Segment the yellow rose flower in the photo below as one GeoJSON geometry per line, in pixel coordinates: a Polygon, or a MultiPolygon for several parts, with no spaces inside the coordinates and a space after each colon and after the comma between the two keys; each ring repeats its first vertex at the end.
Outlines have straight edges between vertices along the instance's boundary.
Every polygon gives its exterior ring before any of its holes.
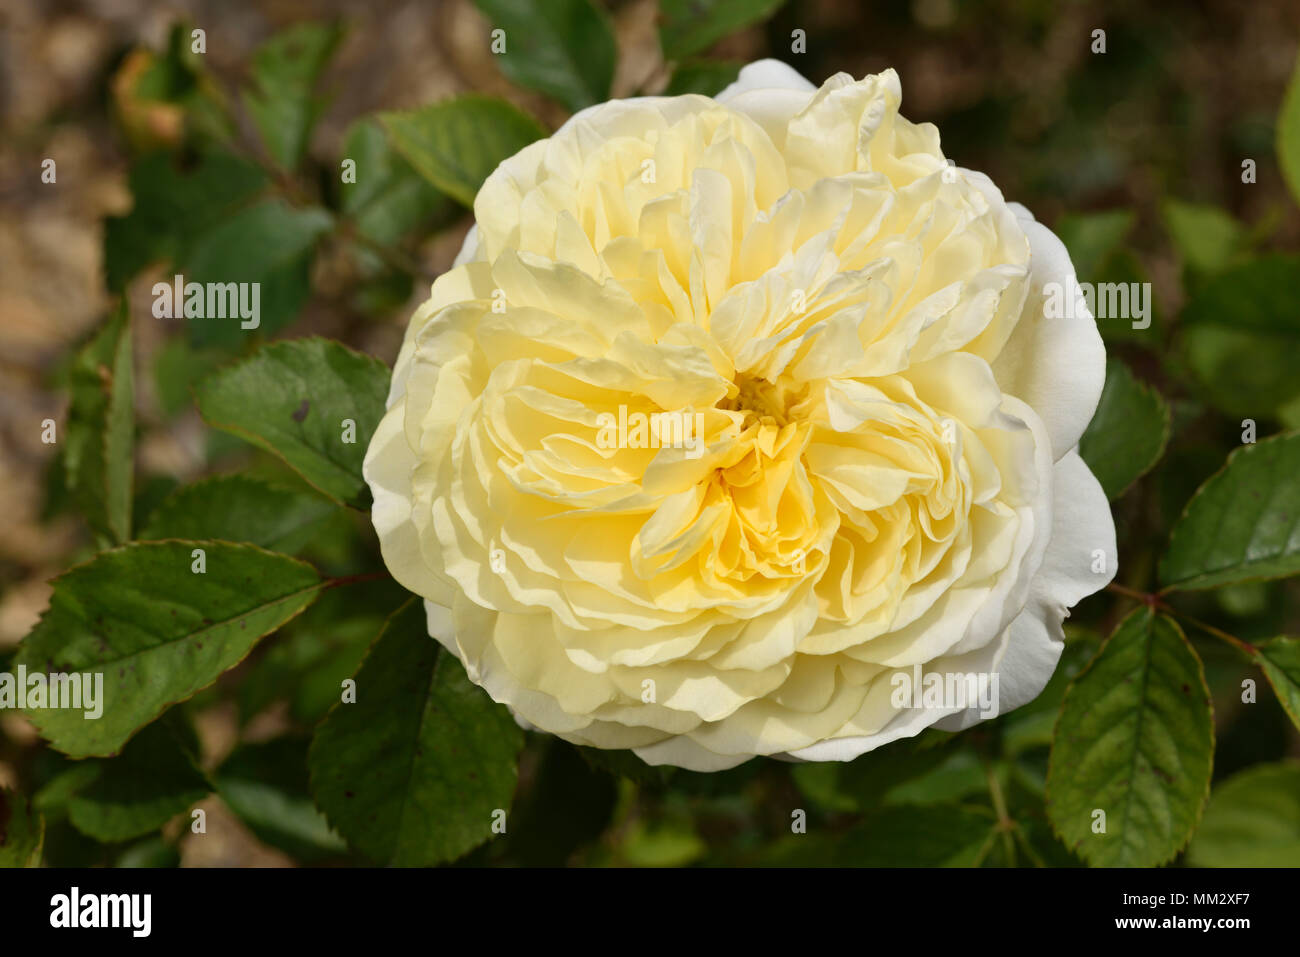
{"type": "Polygon", "coordinates": [[[613,101],[589,109],[499,166],[479,192],[465,249],[412,319],[394,369],[389,407],[364,462],[385,562],[400,583],[426,600],[430,633],[463,662],[470,677],[525,724],[587,746],[634,749],[646,762],[715,771],[759,755],[842,761],[932,725],[955,730],[1033,699],[1049,678],[1061,652],[1065,610],[1115,574],[1114,529],[1104,494],[1074,449],[1098,402],[1106,357],[1092,317],[1046,318],[1043,286],[1075,282],[1063,244],[980,174],[954,168],[941,154],[937,129],[900,116],[901,86],[893,70],[857,81],[842,73],[816,89],[783,64],[762,60],[716,99],[694,96],[613,101]]]}

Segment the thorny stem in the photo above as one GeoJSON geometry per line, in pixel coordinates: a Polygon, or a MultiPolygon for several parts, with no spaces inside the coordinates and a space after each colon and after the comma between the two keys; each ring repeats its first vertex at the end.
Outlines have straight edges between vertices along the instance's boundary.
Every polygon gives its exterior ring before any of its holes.
{"type": "Polygon", "coordinates": [[[328,579],[323,585],[323,589],[327,589],[355,584],[382,579],[388,576],[388,571],[377,571],[374,572],[328,579]]]}
{"type": "Polygon", "coordinates": [[[1250,644],[1221,629],[1202,621],[1172,607],[1157,594],[1139,591],[1113,582],[1106,586],[1108,590],[1124,596],[1166,613],[1212,636],[1216,637],[1252,658],[1256,655],[1256,649],[1250,644]]]}
{"type": "Polygon", "coordinates": [[[1252,658],[1256,656],[1257,650],[1253,645],[1207,623],[1181,612],[1175,612],[1185,622],[1233,646],[1243,653],[1252,658]]]}
{"type": "Polygon", "coordinates": [[[435,277],[433,273],[424,267],[413,258],[407,255],[399,248],[387,246],[361,234],[345,220],[346,226],[341,232],[343,238],[375,254],[389,267],[407,274],[412,278],[432,282],[435,277]]]}
{"type": "Polygon", "coordinates": [[[1129,588],[1114,582],[1111,582],[1106,586],[1107,590],[1111,591],[1152,606],[1158,605],[1159,601],[1156,595],[1129,588]]]}
{"type": "Polygon", "coordinates": [[[1035,867],[1040,868],[1047,867],[1041,855],[1034,849],[1025,833],[1017,821],[1014,825],[1014,836],[1024,852],[1028,856],[1035,867]]]}
{"type": "Polygon", "coordinates": [[[1015,821],[1010,817],[1000,783],[991,762],[984,760],[984,768],[990,796],[998,820],[997,827],[1009,864],[1015,864],[1016,856],[1013,834],[1017,827],[1015,821]]]}

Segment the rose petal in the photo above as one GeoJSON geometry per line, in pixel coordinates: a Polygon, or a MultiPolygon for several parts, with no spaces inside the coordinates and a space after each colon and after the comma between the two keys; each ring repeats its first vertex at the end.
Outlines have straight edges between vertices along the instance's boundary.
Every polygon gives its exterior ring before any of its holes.
{"type": "Polygon", "coordinates": [[[812,93],[816,87],[786,63],[771,58],[752,62],[741,68],[737,79],[714,98],[719,102],[728,102],[741,94],[756,90],[791,90],[812,93]]]}
{"type": "MultiPolygon", "coordinates": [[[[999,676],[999,714],[1004,714],[1038,697],[1054,671],[1064,645],[1062,623],[1072,605],[1105,587],[1116,575],[1116,536],[1108,502],[1100,484],[1073,448],[1053,468],[1053,530],[1044,559],[1031,585],[1029,601],[1008,630],[1005,652],[995,666],[999,676]],[[1100,564],[1101,572],[1092,570],[1100,564]]],[[[936,727],[952,731],[961,730],[985,719],[976,708],[937,722],[936,727]]],[[[973,671],[992,670],[973,658],[962,667],[973,671]]]]}
{"type": "Polygon", "coordinates": [[[1093,317],[1084,310],[1072,318],[1046,318],[1044,284],[1054,283],[1071,295],[1076,283],[1075,272],[1064,244],[1047,228],[1027,216],[1017,218],[1031,245],[1029,293],[1020,321],[992,365],[1002,388],[1025,401],[1037,411],[1051,435],[1054,458],[1059,459],[1076,446],[1096,410],[1105,378],[1105,349],[1093,317]]]}

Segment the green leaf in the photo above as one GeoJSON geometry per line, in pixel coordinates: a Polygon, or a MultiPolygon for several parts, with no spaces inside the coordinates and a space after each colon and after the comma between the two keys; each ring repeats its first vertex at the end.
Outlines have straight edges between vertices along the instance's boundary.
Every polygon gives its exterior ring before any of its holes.
{"type": "Polygon", "coordinates": [[[341,208],[358,234],[376,243],[394,245],[420,227],[449,220],[459,210],[447,197],[428,184],[390,144],[383,130],[376,121],[366,118],[351,126],[344,140],[344,157],[356,163],[356,182],[341,185],[341,208]]]}
{"type": "Polygon", "coordinates": [[[1095,414],[1079,443],[1079,452],[1101,484],[1109,499],[1114,500],[1155,465],[1163,453],[1170,434],[1171,418],[1168,405],[1154,388],[1136,379],[1124,363],[1113,358],[1108,360],[1105,385],[1095,414]]]}
{"type": "Polygon", "coordinates": [[[292,170],[300,163],[309,144],[311,131],[324,106],[312,91],[343,35],[339,24],[302,23],[273,36],[253,55],[251,83],[244,93],[244,101],[273,160],[284,169],[292,170]]]}
{"type": "Polygon", "coordinates": [[[1106,342],[1148,342],[1161,322],[1154,298],[1147,303],[1151,327],[1135,329],[1136,308],[1112,310],[1112,298],[1102,284],[1128,287],[1130,292],[1135,284],[1143,284],[1146,280],[1142,265],[1126,246],[1125,240],[1137,219],[1133,211],[1120,209],[1097,213],[1066,215],[1058,221],[1054,230],[1066,246],[1080,282],[1092,284],[1097,306],[1094,311],[1098,329],[1106,342]],[[1102,301],[1106,303],[1107,309],[1100,308],[1102,301]]]}
{"type": "Polygon", "coordinates": [[[283,460],[313,486],[337,502],[363,506],[369,503],[369,491],[361,472],[365,449],[385,410],[389,371],[381,361],[351,350],[336,342],[315,338],[272,343],[248,358],[220,371],[201,385],[197,396],[200,412],[209,425],[240,436],[283,460]]]}
{"type": "Polygon", "coordinates": [[[380,123],[369,117],[352,124],[344,138],[344,159],[354,164],[352,180],[341,185],[340,208],[346,218],[344,235],[352,241],[349,250],[359,280],[351,292],[351,304],[367,314],[382,316],[404,307],[414,289],[411,271],[394,264],[394,260],[374,247],[395,249],[414,237],[422,237],[453,223],[462,213],[461,206],[430,185],[393,147],[380,123]]]}
{"type": "Polygon", "coordinates": [[[1040,860],[1043,867],[1075,868],[1082,867],[1082,861],[1065,849],[1053,832],[1049,821],[1040,813],[1026,816],[1021,814],[1016,817],[1016,836],[1020,846],[1027,851],[1026,857],[1035,864],[1040,860]]]}
{"type": "Polygon", "coordinates": [[[662,49],[666,60],[681,60],[706,49],[722,38],[769,17],[781,6],[784,0],[662,0],[660,7],[661,16],[659,32],[662,49]]]}
{"type": "Polygon", "coordinates": [[[1300,433],[1288,433],[1237,448],[1229,457],[1224,467],[1204,483],[1192,498],[1172,532],[1168,549],[1160,562],[1159,576],[1166,589],[1204,589],[1247,580],[1278,578],[1300,573],[1300,481],[1300,433]]]}
{"type": "Polygon", "coordinates": [[[792,766],[791,775],[800,790],[822,808],[829,811],[855,811],[868,809],[881,803],[896,789],[938,770],[951,757],[952,751],[945,742],[930,746],[932,739],[926,734],[912,738],[896,741],[864,754],[850,762],[805,763],[792,766]]]}
{"type": "Polygon", "coordinates": [[[468,94],[411,111],[380,114],[380,119],[395,147],[425,179],[463,205],[470,208],[484,180],[501,162],[547,134],[537,121],[504,100],[476,94],[468,94]]]}
{"type": "Polygon", "coordinates": [[[1215,788],[1199,829],[1188,850],[1188,865],[1199,867],[1300,867],[1300,762],[1288,761],[1254,766],[1235,775],[1215,788]]]}
{"type": "Polygon", "coordinates": [[[1300,57],[1298,59],[1284,97],[1277,122],[1277,150],[1281,171],[1293,197],[1300,203],[1300,57]]]}
{"type": "Polygon", "coordinates": [[[1136,221],[1136,215],[1130,210],[1110,210],[1105,212],[1066,215],[1058,222],[1055,232],[1067,248],[1079,282],[1100,282],[1103,271],[1112,257],[1120,252],[1124,240],[1136,221]]]}
{"type": "Polygon", "coordinates": [[[159,835],[141,841],[126,848],[118,857],[112,866],[116,868],[175,868],[180,866],[180,856],[175,846],[159,835]]]}
{"type": "Polygon", "coordinates": [[[219,349],[197,349],[184,338],[174,337],[165,341],[155,353],[153,368],[154,385],[161,411],[170,418],[193,407],[193,386],[215,370],[230,357],[219,349]]]}
{"type": "Polygon", "coordinates": [[[944,758],[936,767],[908,781],[898,782],[885,793],[881,802],[887,805],[931,805],[958,801],[982,795],[987,791],[988,785],[984,767],[978,755],[970,748],[939,750],[944,758]]]}
{"type": "Polygon", "coordinates": [[[207,478],[173,492],[156,510],[140,536],[142,540],[178,539],[210,539],[249,543],[288,554],[296,554],[319,529],[320,523],[334,511],[336,506],[318,496],[281,487],[248,476],[232,475],[207,478]]]}
{"type": "Polygon", "coordinates": [[[608,14],[589,0],[550,0],[544,5],[528,0],[474,0],[475,4],[505,34],[506,50],[496,57],[505,75],[519,85],[545,93],[575,112],[585,107],[608,100],[618,52],[608,14]]]}
{"type": "Polygon", "coordinates": [[[214,774],[217,790],[223,800],[261,841],[288,852],[300,861],[313,862],[346,854],[346,844],[330,827],[324,816],[313,804],[309,793],[306,760],[308,738],[289,736],[262,743],[243,745],[236,749],[214,774]]]}
{"type": "Polygon", "coordinates": [[[834,853],[835,866],[864,867],[970,867],[978,864],[986,846],[994,840],[996,819],[992,815],[952,805],[938,805],[927,807],[901,806],[884,808],[872,813],[837,841],[834,853]]]}
{"type": "Polygon", "coordinates": [[[1293,358],[1300,345],[1300,311],[1295,298],[1296,277],[1300,275],[1300,256],[1271,254],[1228,269],[1209,279],[1195,290],[1183,313],[1188,361],[1211,401],[1229,414],[1258,418],[1271,415],[1288,402],[1300,396],[1300,377],[1296,377],[1293,358]]]}
{"type": "Polygon", "coordinates": [[[1298,394],[1278,408],[1277,415],[1284,427],[1288,429],[1300,429],[1300,394],[1298,394]]]}
{"type": "Polygon", "coordinates": [[[132,524],[134,413],[134,395],[132,341],[128,304],[124,299],[108,322],[75,357],[69,375],[71,398],[65,437],[64,464],[68,486],[91,527],[114,544],[129,540],[132,524]]]}
{"type": "Polygon", "coordinates": [[[515,785],[517,757],[523,734],[505,710],[469,681],[460,663],[429,636],[422,602],[410,599],[387,623],[356,676],[356,703],[338,703],[316,730],[308,759],[313,794],[333,825],[360,851],[376,862],[401,866],[425,866],[456,859],[491,837],[494,812],[510,808],[515,785]]]}
{"type": "Polygon", "coordinates": [[[595,768],[579,754],[579,749],[557,738],[550,738],[541,745],[541,755],[535,775],[512,814],[506,844],[506,858],[513,866],[565,866],[576,852],[598,839],[610,821],[617,800],[618,786],[610,776],[595,768]]]}
{"type": "Polygon", "coordinates": [[[39,866],[45,833],[44,818],[21,793],[0,788],[0,868],[22,868],[39,866]]]}
{"type": "Polygon", "coordinates": [[[827,831],[806,834],[784,834],[766,842],[734,861],[723,861],[724,865],[766,868],[795,868],[824,867],[835,858],[839,834],[827,831]]]}
{"type": "Polygon", "coordinates": [[[291,623],[270,647],[251,664],[237,690],[241,721],[247,721],[276,702],[286,701],[291,718],[306,725],[315,725],[339,699],[341,682],[354,676],[375,637],[395,607],[411,595],[389,578],[330,589],[300,617],[291,623]]]}
{"type": "Polygon", "coordinates": [[[1149,867],[1169,861],[1190,838],[1208,795],[1214,744],[1211,705],[1201,662],[1174,621],[1143,606],[1123,620],[1085,671],[1072,683],[1063,702],[1050,757],[1047,782],[1047,809],[1054,828],[1067,846],[1092,866],[1149,867]],[[1105,833],[1094,832],[1100,811],[1105,813],[1105,833]]]}
{"type": "Polygon", "coordinates": [[[251,199],[268,185],[266,174],[254,164],[221,151],[203,152],[193,164],[182,165],[169,153],[154,153],[134,163],[127,180],[134,204],[128,216],[107,218],[104,233],[104,257],[106,280],[111,291],[120,292],[134,275],[153,262],[174,260],[184,243],[207,232],[216,222],[251,199]]]}
{"type": "Polygon", "coordinates": [[[130,544],[101,554],[56,579],[49,609],[20,647],[14,663],[32,673],[102,674],[102,715],[96,719],[85,718],[86,709],[27,708],[26,716],[55,748],[73,757],[110,755],[120,750],[133,734],[173,704],[191,697],[245,657],[257,640],[290,620],[314,599],[323,582],[314,569],[300,561],[251,546],[216,542],[170,542],[130,544]],[[205,572],[195,574],[193,549],[204,549],[205,572]]]}
{"type": "Polygon", "coordinates": [[[665,91],[665,95],[670,96],[696,94],[714,97],[738,78],[740,68],[743,64],[738,61],[722,60],[698,60],[680,64],[674,72],[665,91]]]}
{"type": "Polygon", "coordinates": [[[348,305],[365,315],[380,318],[390,317],[393,313],[405,310],[415,287],[412,273],[394,265],[390,266],[372,250],[359,245],[353,245],[352,252],[358,264],[359,281],[352,289],[348,305]]]}
{"type": "Polygon", "coordinates": [[[44,784],[34,795],[33,804],[37,809],[51,816],[66,811],[67,806],[76,794],[96,780],[101,770],[99,762],[94,760],[67,761],[67,766],[44,784]]]}
{"type": "Polygon", "coordinates": [[[210,793],[210,786],[173,730],[170,722],[164,719],[145,728],[128,743],[118,757],[95,762],[98,772],[94,780],[83,787],[68,802],[69,820],[79,831],[102,842],[119,842],[133,839],[156,830],[178,814],[184,813],[210,793]]]}
{"type": "MultiPolygon", "coordinates": [[[[311,294],[310,269],[317,241],[334,225],[329,212],[319,208],[294,208],[280,200],[268,199],[241,209],[198,237],[183,253],[177,267],[187,283],[257,283],[257,308],[247,320],[233,305],[227,305],[225,318],[205,313],[203,318],[184,318],[191,340],[197,344],[218,344],[228,347],[238,346],[248,334],[269,335],[294,321],[311,294]]],[[[182,315],[182,304],[172,304],[176,315],[182,315]]]]}
{"type": "Polygon", "coordinates": [[[1206,274],[1222,271],[1245,247],[1249,239],[1245,228],[1230,214],[1216,206],[1192,203],[1170,198],[1161,206],[1166,227],[1186,266],[1206,274]]]}
{"type": "Polygon", "coordinates": [[[1275,691],[1282,706],[1296,727],[1300,729],[1300,638],[1279,637],[1255,646],[1255,658],[1275,691]]]}
{"type": "Polygon", "coordinates": [[[707,845],[695,831],[694,822],[688,819],[648,822],[643,819],[633,821],[624,834],[619,849],[619,863],[627,866],[648,868],[661,867],[685,867],[700,859],[707,851],[707,845]]]}

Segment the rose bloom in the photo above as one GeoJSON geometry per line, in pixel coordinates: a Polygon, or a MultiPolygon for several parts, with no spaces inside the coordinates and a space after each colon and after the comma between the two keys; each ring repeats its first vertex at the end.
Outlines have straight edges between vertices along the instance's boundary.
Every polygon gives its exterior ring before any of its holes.
{"type": "Polygon", "coordinates": [[[1044,284],[1076,288],[1064,245],[981,174],[953,167],[941,154],[937,129],[900,116],[901,85],[893,70],[858,81],[839,73],[817,89],[778,61],[752,63],[721,96],[626,99],[592,107],[497,167],[475,199],[476,224],[455,264],[412,318],[394,369],[388,409],[364,460],[383,557],[396,580],[425,599],[429,630],[520,723],[586,746],[633,749],[644,761],[705,771],[728,768],[759,754],[797,760],[846,760],[930,726],[955,731],[1035,698],[1057,665],[1066,610],[1115,574],[1115,533],[1105,495],[1075,449],[1103,386],[1105,355],[1093,318],[1045,319],[1044,284]],[[924,686],[954,675],[983,676],[996,701],[922,696],[924,686]]]}

